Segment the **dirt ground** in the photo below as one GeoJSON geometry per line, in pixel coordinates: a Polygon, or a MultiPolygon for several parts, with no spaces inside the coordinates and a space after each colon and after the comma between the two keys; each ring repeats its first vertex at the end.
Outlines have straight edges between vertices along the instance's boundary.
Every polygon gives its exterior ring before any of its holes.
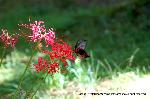
{"type": "Polygon", "coordinates": [[[102,79],[98,81],[97,81],[96,85],[90,85],[79,84],[74,82],[70,82],[65,89],[59,89],[61,90],[56,89],[53,89],[47,92],[48,93],[52,94],[50,95],[55,97],[57,96],[61,96],[61,98],[70,99],[70,98],[73,99],[73,98],[76,99],[134,99],[150,99],[150,75],[139,76],[137,75],[133,72],[127,72],[129,73],[119,74],[116,76],[112,77],[112,79],[102,79]],[[113,93],[117,94],[118,93],[118,95],[108,95],[104,94],[105,93],[113,93]],[[97,93],[97,95],[93,95],[90,93],[97,93]],[[125,94],[127,95],[123,95],[123,93],[125,94]],[[86,95],[83,94],[87,93],[86,94],[86,95]],[[119,95],[120,92],[121,95],[119,95]],[[99,96],[98,94],[99,92],[99,96]],[[101,96],[100,94],[101,92],[101,96]],[[135,96],[134,94],[135,92],[135,96]],[[102,94],[103,92],[103,95],[102,94]]]}

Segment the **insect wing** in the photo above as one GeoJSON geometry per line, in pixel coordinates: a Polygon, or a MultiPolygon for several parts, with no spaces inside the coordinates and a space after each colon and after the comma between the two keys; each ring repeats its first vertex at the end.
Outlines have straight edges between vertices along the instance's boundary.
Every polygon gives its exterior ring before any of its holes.
{"type": "Polygon", "coordinates": [[[87,44],[86,40],[78,40],[75,46],[75,49],[80,49],[84,50],[86,48],[86,44],[87,44]]]}

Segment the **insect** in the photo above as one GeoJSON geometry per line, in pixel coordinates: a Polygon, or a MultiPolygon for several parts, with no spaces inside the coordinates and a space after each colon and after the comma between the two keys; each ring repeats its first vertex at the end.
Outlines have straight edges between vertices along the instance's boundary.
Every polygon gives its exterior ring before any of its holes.
{"type": "Polygon", "coordinates": [[[76,42],[75,49],[76,50],[74,50],[76,54],[81,56],[81,58],[85,58],[90,57],[88,53],[87,55],[87,52],[85,50],[87,44],[87,40],[79,40],[76,42]]]}

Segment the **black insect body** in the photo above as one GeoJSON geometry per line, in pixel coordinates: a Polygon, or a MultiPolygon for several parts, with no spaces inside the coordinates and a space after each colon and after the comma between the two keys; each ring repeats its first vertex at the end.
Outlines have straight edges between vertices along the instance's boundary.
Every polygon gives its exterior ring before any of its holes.
{"type": "Polygon", "coordinates": [[[81,58],[85,58],[90,57],[85,50],[87,43],[87,41],[85,40],[78,40],[75,46],[75,50],[74,50],[76,54],[81,56],[81,58]]]}

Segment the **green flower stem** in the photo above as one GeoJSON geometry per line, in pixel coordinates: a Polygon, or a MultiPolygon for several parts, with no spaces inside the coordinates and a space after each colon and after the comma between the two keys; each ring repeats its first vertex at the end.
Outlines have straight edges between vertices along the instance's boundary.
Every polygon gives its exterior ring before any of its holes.
{"type": "Polygon", "coordinates": [[[20,77],[19,82],[19,84],[16,92],[15,93],[16,96],[17,90],[18,92],[22,84],[25,74],[27,71],[28,67],[29,67],[35,52],[37,48],[37,45],[36,45],[31,56],[29,60],[23,73],[20,77]]]}
{"type": "Polygon", "coordinates": [[[21,76],[19,82],[20,80],[19,85],[18,89],[20,87],[24,78],[24,76],[27,70],[30,65],[31,62],[34,55],[34,53],[36,49],[37,48],[35,48],[29,60],[23,73],[21,76]]]}
{"type": "Polygon", "coordinates": [[[0,62],[0,67],[1,67],[3,60],[6,50],[7,49],[3,48],[2,54],[0,62]]]}
{"type": "MultiPolygon", "coordinates": [[[[25,99],[27,98],[28,94],[28,93],[32,92],[32,91],[34,87],[33,85],[32,88],[30,88],[30,90],[26,92],[25,99]]],[[[39,83],[40,81],[44,79],[41,79],[44,77],[42,77],[38,79],[41,80],[37,82],[39,83]]],[[[33,80],[32,83],[33,84],[33,80]]]]}
{"type": "Polygon", "coordinates": [[[33,85],[32,88],[28,91],[26,92],[25,99],[27,99],[28,95],[28,93],[32,92],[33,88],[33,85]]]}
{"type": "MultiPolygon", "coordinates": [[[[31,98],[32,99],[33,99],[34,95],[36,94],[40,87],[42,83],[42,81],[39,86],[33,94],[31,98]]],[[[44,78],[43,81],[45,81],[45,80],[48,75],[48,73],[47,73],[44,78]]]]}

